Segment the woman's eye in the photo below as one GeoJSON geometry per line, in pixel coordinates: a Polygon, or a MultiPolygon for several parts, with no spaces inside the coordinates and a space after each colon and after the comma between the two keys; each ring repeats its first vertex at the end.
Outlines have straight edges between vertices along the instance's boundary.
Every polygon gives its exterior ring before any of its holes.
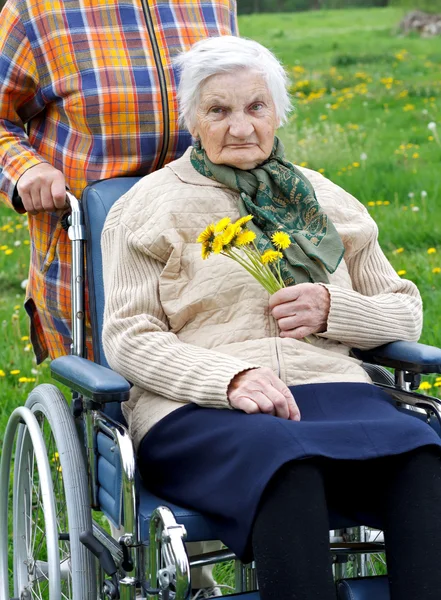
{"type": "Polygon", "coordinates": [[[224,110],[222,107],[214,107],[210,109],[210,112],[216,114],[222,114],[224,110]]]}
{"type": "Polygon", "coordinates": [[[253,111],[257,111],[264,107],[262,103],[256,103],[252,105],[251,108],[253,111]]]}

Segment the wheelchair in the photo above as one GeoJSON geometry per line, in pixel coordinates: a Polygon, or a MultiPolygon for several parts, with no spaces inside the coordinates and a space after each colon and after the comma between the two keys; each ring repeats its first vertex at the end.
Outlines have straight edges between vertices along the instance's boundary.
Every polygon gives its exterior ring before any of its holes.
{"type": "MultiPolygon", "coordinates": [[[[0,471],[0,599],[91,600],[112,599],[187,600],[191,593],[190,568],[229,560],[234,561],[235,591],[228,596],[229,600],[259,600],[258,583],[254,564],[243,565],[228,548],[188,558],[184,541],[222,540],[222,535],[202,515],[159,498],[149,492],[137,473],[135,456],[120,405],[129,398],[130,384],[107,366],[101,342],[104,303],[100,235],[107,214],[114,202],[141,178],[128,177],[101,181],[87,187],[80,201],[68,193],[71,211],[65,223],[72,246],[72,353],[51,362],[51,376],[71,390],[69,403],[56,385],[43,384],[33,389],[24,406],[13,410],[4,437],[0,471]],[[95,363],[85,357],[85,266],[86,258],[95,363]],[[116,539],[108,532],[107,520],[124,532],[116,539]]],[[[441,431],[441,400],[415,393],[422,374],[441,373],[441,349],[414,343],[394,342],[369,351],[354,351],[374,381],[390,394],[392,402],[441,431]],[[383,367],[395,368],[394,375],[383,367]]],[[[386,576],[372,576],[370,557],[385,551],[378,525],[368,519],[355,523],[334,513],[331,517],[330,549],[335,567],[339,598],[386,600],[389,596],[386,576]]]]}

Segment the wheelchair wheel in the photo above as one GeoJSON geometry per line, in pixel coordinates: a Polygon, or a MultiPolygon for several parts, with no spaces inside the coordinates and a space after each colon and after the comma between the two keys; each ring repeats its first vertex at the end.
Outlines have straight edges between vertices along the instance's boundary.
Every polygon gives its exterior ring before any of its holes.
{"type": "Polygon", "coordinates": [[[13,516],[13,535],[14,595],[21,600],[91,600],[96,598],[94,558],[79,540],[80,532],[92,528],[87,479],[83,456],[73,418],[62,394],[55,386],[44,384],[36,388],[27,399],[26,406],[34,415],[46,448],[50,477],[49,483],[41,477],[43,467],[41,455],[35,450],[28,426],[21,425],[17,440],[14,471],[13,516]],[[55,508],[55,513],[51,515],[44,509],[49,497],[55,508]],[[59,553],[54,561],[52,550],[54,546],[59,553]]]}

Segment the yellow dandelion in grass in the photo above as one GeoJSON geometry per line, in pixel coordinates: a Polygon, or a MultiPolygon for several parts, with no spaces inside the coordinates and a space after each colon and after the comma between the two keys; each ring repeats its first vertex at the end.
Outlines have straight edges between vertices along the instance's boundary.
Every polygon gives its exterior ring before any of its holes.
{"type": "Polygon", "coordinates": [[[426,381],[422,381],[418,389],[419,390],[429,390],[432,388],[432,384],[426,381]]]}
{"type": "Polygon", "coordinates": [[[432,247],[428,249],[427,252],[430,256],[430,254],[435,254],[436,252],[436,248],[432,247]]]}
{"type": "Polygon", "coordinates": [[[441,267],[436,267],[432,269],[432,273],[437,274],[441,273],[441,267]]]}
{"type": "Polygon", "coordinates": [[[255,233],[251,231],[243,231],[238,234],[236,240],[236,245],[239,246],[247,245],[254,241],[256,237],[255,233]]]}
{"type": "Polygon", "coordinates": [[[441,387],[441,381],[437,381],[434,383],[434,387],[441,387]]]}
{"type": "Polygon", "coordinates": [[[215,225],[212,223],[206,227],[204,231],[200,233],[196,241],[200,243],[208,242],[213,240],[215,232],[215,225]]]}
{"type": "Polygon", "coordinates": [[[411,104],[407,104],[403,107],[403,111],[407,112],[415,110],[415,105],[411,104]]]}
{"type": "Polygon", "coordinates": [[[19,369],[15,369],[10,371],[10,375],[16,375],[20,374],[20,370],[19,369]]]}
{"type": "Polygon", "coordinates": [[[419,153],[415,152],[414,154],[413,152],[412,158],[414,159],[418,159],[419,157],[419,153]]]}
{"type": "Polygon", "coordinates": [[[21,307],[21,305],[15,305],[14,308],[14,310],[19,310],[21,307]]]}
{"type": "Polygon", "coordinates": [[[277,232],[272,235],[271,240],[278,250],[282,250],[287,248],[291,245],[291,241],[289,236],[287,233],[280,231],[281,232],[277,232]]]}
{"type": "Polygon", "coordinates": [[[226,217],[222,219],[215,225],[214,230],[215,233],[222,233],[231,222],[231,219],[228,217],[226,217]]]}
{"type": "Polygon", "coordinates": [[[2,245],[1,247],[0,245],[0,250],[3,251],[7,250],[8,249],[8,245],[2,245]]]}
{"type": "Polygon", "coordinates": [[[375,201],[370,201],[367,203],[369,207],[370,205],[371,207],[376,205],[375,201]]]}
{"type": "Polygon", "coordinates": [[[21,341],[27,341],[29,340],[29,336],[25,336],[27,335],[21,337],[21,341]]]}
{"type": "Polygon", "coordinates": [[[404,248],[402,247],[396,249],[392,252],[395,254],[400,254],[404,252],[404,248]]]}
{"type": "Polygon", "coordinates": [[[280,259],[283,258],[283,254],[281,252],[272,250],[266,250],[261,256],[261,261],[263,264],[267,264],[276,262],[280,259]]]}
{"type": "Polygon", "coordinates": [[[358,162],[353,162],[352,165],[355,169],[356,168],[360,167],[360,163],[358,162]]]}
{"type": "Polygon", "coordinates": [[[246,216],[239,218],[234,224],[238,229],[253,219],[253,216],[251,215],[247,215],[246,216]]]}
{"type": "Polygon", "coordinates": [[[399,276],[402,276],[406,274],[406,270],[402,269],[400,270],[398,270],[397,273],[399,276]]]}
{"type": "Polygon", "coordinates": [[[6,250],[5,251],[5,255],[10,255],[14,252],[13,251],[12,249],[8,249],[6,250]]]}
{"type": "Polygon", "coordinates": [[[6,375],[5,371],[1,369],[0,370],[0,377],[5,377],[6,375]]]}
{"type": "Polygon", "coordinates": [[[36,381],[36,378],[34,377],[21,377],[17,380],[21,383],[25,383],[34,382],[36,381]]]}
{"type": "Polygon", "coordinates": [[[385,201],[382,203],[386,206],[390,205],[390,201],[385,201]]]}

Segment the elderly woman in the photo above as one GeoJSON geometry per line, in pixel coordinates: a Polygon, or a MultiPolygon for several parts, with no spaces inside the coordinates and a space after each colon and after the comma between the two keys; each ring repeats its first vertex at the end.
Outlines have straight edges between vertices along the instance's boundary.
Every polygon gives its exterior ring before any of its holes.
{"type": "Polygon", "coordinates": [[[412,283],[398,277],[377,242],[377,227],[363,206],[352,196],[316,172],[290,164],[275,133],[290,109],[285,72],[274,56],[257,42],[231,37],[202,40],[178,58],[181,71],[179,94],[181,116],[196,142],[181,158],[143,179],[111,209],[102,236],[106,299],[104,345],[109,364],[133,383],[130,401],[124,407],[142,472],[157,495],[204,512],[219,530],[219,537],[244,560],[256,559],[262,600],[335,598],[328,544],[329,509],[356,518],[356,510],[374,515],[385,530],[391,597],[396,600],[439,598],[441,545],[441,475],[439,438],[426,423],[397,411],[386,394],[374,386],[359,362],[350,356],[351,347],[366,349],[395,340],[418,340],[423,313],[419,293],[412,283]],[[235,220],[250,213],[259,242],[268,245],[274,231],[286,231],[296,243],[284,254],[282,274],[287,286],[270,296],[239,264],[221,255],[203,261],[197,237],[206,226],[224,217],[235,220]]]}

